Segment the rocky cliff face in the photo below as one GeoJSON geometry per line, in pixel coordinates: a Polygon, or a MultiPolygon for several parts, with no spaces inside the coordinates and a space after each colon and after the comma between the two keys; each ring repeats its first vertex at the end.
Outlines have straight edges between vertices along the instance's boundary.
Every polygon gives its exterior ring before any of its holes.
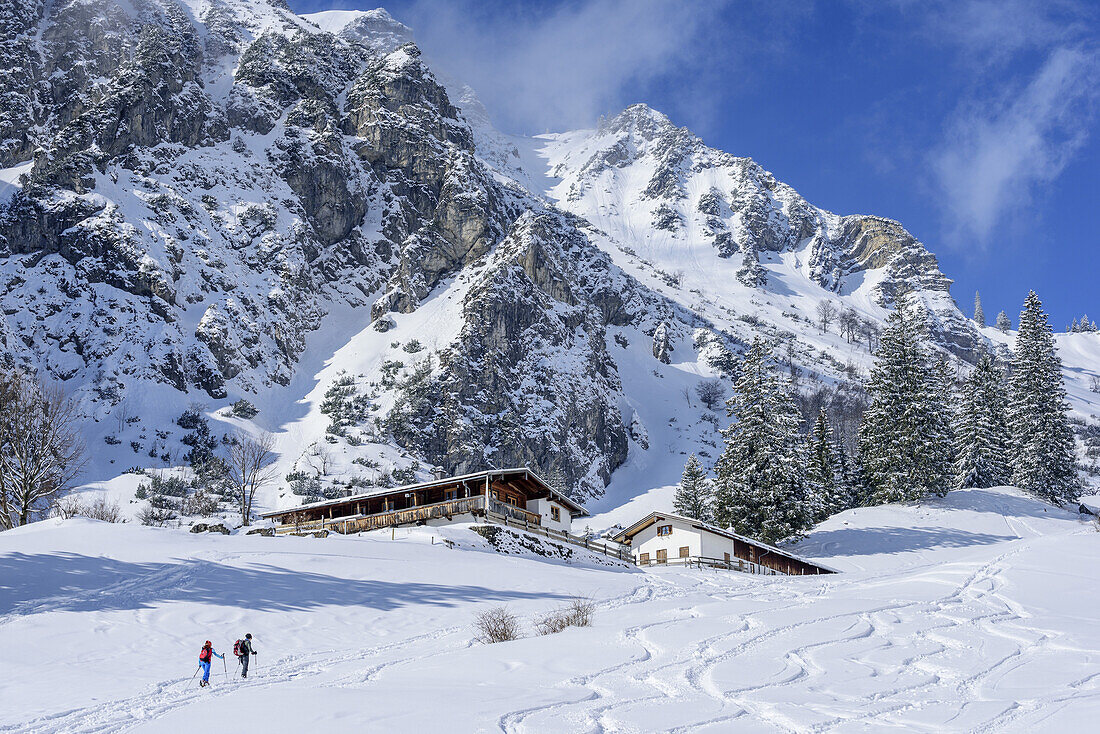
{"type": "MultiPolygon", "coordinates": [[[[554,189],[562,206],[584,217],[606,221],[618,240],[631,248],[655,231],[670,242],[709,242],[718,257],[754,261],[769,253],[798,253],[802,272],[825,290],[842,296],[872,270],[878,279],[870,294],[876,304],[891,309],[900,297],[912,297],[924,305],[934,335],[942,346],[969,360],[987,347],[950,298],[950,281],[939,269],[936,257],[897,222],[869,215],[838,216],[814,206],[752,160],[709,148],[687,129],[674,126],[666,116],[643,105],[634,105],[593,130],[546,137],[545,154],[552,160],[552,173],[563,181],[554,189]]],[[[749,267],[739,279],[754,288],[766,285],[766,274],[752,273],[749,267]]]]}
{"type": "MultiPolygon", "coordinates": [[[[777,315],[714,299],[728,287],[719,281],[695,284],[674,271],[684,262],[731,261],[745,270],[737,285],[755,302],[786,297],[777,258],[798,256],[792,267],[823,293],[845,298],[862,286],[880,308],[909,297],[926,304],[934,339],[962,356],[981,346],[953,304],[934,257],[896,223],[872,217],[841,217],[816,209],[754,162],[707,148],[693,135],[644,106],[633,107],[595,130],[518,143],[495,131],[470,89],[450,95],[411,41],[411,31],[381,11],[296,17],[279,0],[38,0],[0,7],[0,168],[24,167],[20,188],[0,203],[0,349],[5,360],[32,367],[78,391],[93,422],[123,415],[123,405],[171,416],[200,396],[217,406],[243,396],[273,405],[305,403],[307,415],[326,410],[314,393],[298,388],[316,374],[320,394],[329,387],[317,344],[345,344],[358,378],[340,377],[341,391],[370,386],[357,405],[371,405],[322,436],[307,425],[276,424],[289,455],[313,441],[336,444],[346,457],[345,476],[366,465],[369,446],[396,447],[411,457],[456,470],[526,464],[562,478],[577,497],[595,497],[632,452],[668,451],[679,461],[680,444],[649,445],[659,406],[686,394],[701,374],[731,374],[740,344],[760,328],[786,346],[791,364],[839,375],[841,364],[785,326],[777,315]],[[525,169],[517,145],[546,146],[554,171],[525,169]],[[549,173],[562,179],[548,194],[535,184],[549,173]],[[615,188],[624,176],[638,185],[615,188]]],[[[139,416],[135,427],[115,421],[151,457],[174,438],[139,416]]],[[[90,423],[93,440],[119,438],[90,423]]]]}

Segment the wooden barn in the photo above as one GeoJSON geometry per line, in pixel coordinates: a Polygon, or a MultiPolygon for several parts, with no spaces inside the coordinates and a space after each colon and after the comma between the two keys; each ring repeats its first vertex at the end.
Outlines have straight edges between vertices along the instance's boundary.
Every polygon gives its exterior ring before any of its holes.
{"type": "Polygon", "coordinates": [[[630,547],[635,563],[640,566],[667,565],[683,565],[720,568],[755,573],[797,575],[810,575],[836,573],[834,569],[761,542],[693,519],[670,513],[654,512],[612,536],[611,540],[630,547]]]}
{"type": "Polygon", "coordinates": [[[278,533],[302,533],[324,529],[346,534],[402,525],[442,524],[480,518],[517,527],[539,529],[567,535],[573,519],[588,514],[584,507],[555,490],[527,467],[487,471],[438,479],[394,488],[380,488],[361,494],[313,503],[260,515],[279,524],[278,533]]]}

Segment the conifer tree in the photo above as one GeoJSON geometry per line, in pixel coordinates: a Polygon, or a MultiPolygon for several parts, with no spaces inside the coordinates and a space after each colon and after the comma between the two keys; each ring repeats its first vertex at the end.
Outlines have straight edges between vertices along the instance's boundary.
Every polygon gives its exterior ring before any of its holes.
{"type": "Polygon", "coordinates": [[[998,315],[995,325],[997,329],[1006,334],[1011,328],[1011,322],[1005,311],[1003,309],[998,315]]]}
{"type": "Polygon", "coordinates": [[[927,466],[928,488],[931,493],[944,497],[951,488],[951,479],[955,457],[953,421],[955,406],[955,381],[950,367],[945,359],[940,358],[933,367],[927,387],[925,400],[929,408],[929,423],[924,455],[927,466]]]}
{"type": "Polygon", "coordinates": [[[764,341],[758,337],[753,343],[742,365],[742,373],[727,404],[733,423],[722,431],[726,447],[715,466],[715,523],[771,543],[800,532],[808,526],[809,514],[805,505],[805,462],[804,445],[799,431],[800,415],[789,385],[780,378],[770,361],[770,353],[764,341]]]}
{"type": "Polygon", "coordinates": [[[978,325],[980,327],[986,327],[986,322],[980,296],[980,292],[976,291],[974,303],[974,320],[978,325]]]}
{"type": "Polygon", "coordinates": [[[676,491],[673,503],[673,508],[676,513],[702,521],[707,522],[711,521],[711,490],[706,471],[698,460],[695,454],[691,454],[685,466],[680,483],[676,491]]]}
{"type": "Polygon", "coordinates": [[[916,321],[903,303],[887,319],[868,385],[871,403],[864,415],[860,428],[860,454],[870,502],[879,503],[919,499],[930,493],[943,494],[948,486],[948,466],[937,443],[944,440],[941,416],[936,414],[944,408],[931,398],[940,385],[929,362],[916,321]]]}
{"type": "Polygon", "coordinates": [[[838,450],[825,410],[821,409],[807,439],[807,504],[813,523],[819,522],[840,511],[847,509],[850,500],[841,466],[838,450]]]}
{"type": "Polygon", "coordinates": [[[736,274],[737,279],[745,285],[751,287],[760,287],[767,283],[766,271],[760,263],[757,249],[754,243],[748,241],[741,247],[742,263],[736,274]]]}
{"type": "Polygon", "coordinates": [[[1075,456],[1075,440],[1067,418],[1068,405],[1061,370],[1061,361],[1057,355],[1052,331],[1037,294],[1033,290],[1028,296],[1019,322],[1013,362],[1009,416],[1012,453],[1011,458],[1013,484],[1053,503],[1062,503],[1076,498],[1080,489],[1075,456]]]}
{"type": "Polygon", "coordinates": [[[955,446],[954,487],[959,489],[972,487],[985,488],[1006,484],[1011,478],[1007,458],[1008,433],[1004,378],[990,356],[986,355],[981,358],[965,384],[955,423],[955,446]]]}

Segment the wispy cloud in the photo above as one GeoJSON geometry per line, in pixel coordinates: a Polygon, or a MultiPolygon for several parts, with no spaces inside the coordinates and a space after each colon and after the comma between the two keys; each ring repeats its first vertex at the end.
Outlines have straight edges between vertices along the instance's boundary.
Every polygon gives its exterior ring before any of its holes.
{"type": "Polygon", "coordinates": [[[1088,137],[1095,122],[1095,107],[1100,98],[1100,55],[1097,51],[1096,25],[1091,9],[1069,2],[1029,3],[1018,0],[973,0],[943,6],[942,12],[932,14],[927,29],[956,50],[962,70],[970,80],[955,111],[946,120],[942,136],[929,153],[929,162],[949,241],[960,246],[986,248],[1000,228],[1061,174],[1088,137]]]}
{"type": "Polygon", "coordinates": [[[634,95],[643,95],[647,87],[664,79],[683,79],[685,69],[700,68],[720,57],[722,49],[712,34],[713,21],[727,3],[723,0],[698,0],[689,4],[656,0],[586,0],[559,4],[546,11],[477,4],[471,0],[448,2],[421,0],[398,15],[413,28],[418,42],[436,65],[477,90],[499,126],[519,133],[566,129],[591,124],[599,114],[617,110],[634,95]]]}
{"type": "Polygon", "coordinates": [[[940,146],[932,153],[932,162],[953,240],[987,245],[999,225],[1011,217],[1010,212],[1029,202],[1035,188],[1056,179],[1088,137],[1093,117],[1092,108],[1097,99],[1098,67],[1097,55],[1078,49],[1056,48],[1018,94],[1003,94],[1000,99],[986,99],[968,104],[955,115],[940,146]]]}

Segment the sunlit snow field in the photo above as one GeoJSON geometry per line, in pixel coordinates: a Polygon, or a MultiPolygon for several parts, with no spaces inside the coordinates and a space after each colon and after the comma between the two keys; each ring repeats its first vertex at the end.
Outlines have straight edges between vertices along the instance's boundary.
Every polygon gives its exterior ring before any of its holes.
{"type": "Polygon", "coordinates": [[[464,528],[402,530],[355,538],[277,538],[195,535],[176,530],[52,520],[0,535],[0,643],[6,666],[0,685],[0,731],[221,731],[486,731],[525,732],[674,731],[1084,731],[1100,716],[1100,535],[1095,524],[1004,489],[960,491],[920,506],[890,506],[849,511],[824,522],[797,550],[846,571],[836,576],[785,578],[672,568],[643,572],[499,555],[464,528]],[[190,680],[203,639],[225,652],[247,631],[256,635],[257,663],[248,681],[224,676],[218,660],[211,689],[201,690],[190,680]],[[540,638],[530,630],[534,619],[577,594],[597,601],[595,626],[540,638]],[[525,619],[527,638],[490,646],[474,643],[471,622],[478,610],[505,604],[525,619]]]}

